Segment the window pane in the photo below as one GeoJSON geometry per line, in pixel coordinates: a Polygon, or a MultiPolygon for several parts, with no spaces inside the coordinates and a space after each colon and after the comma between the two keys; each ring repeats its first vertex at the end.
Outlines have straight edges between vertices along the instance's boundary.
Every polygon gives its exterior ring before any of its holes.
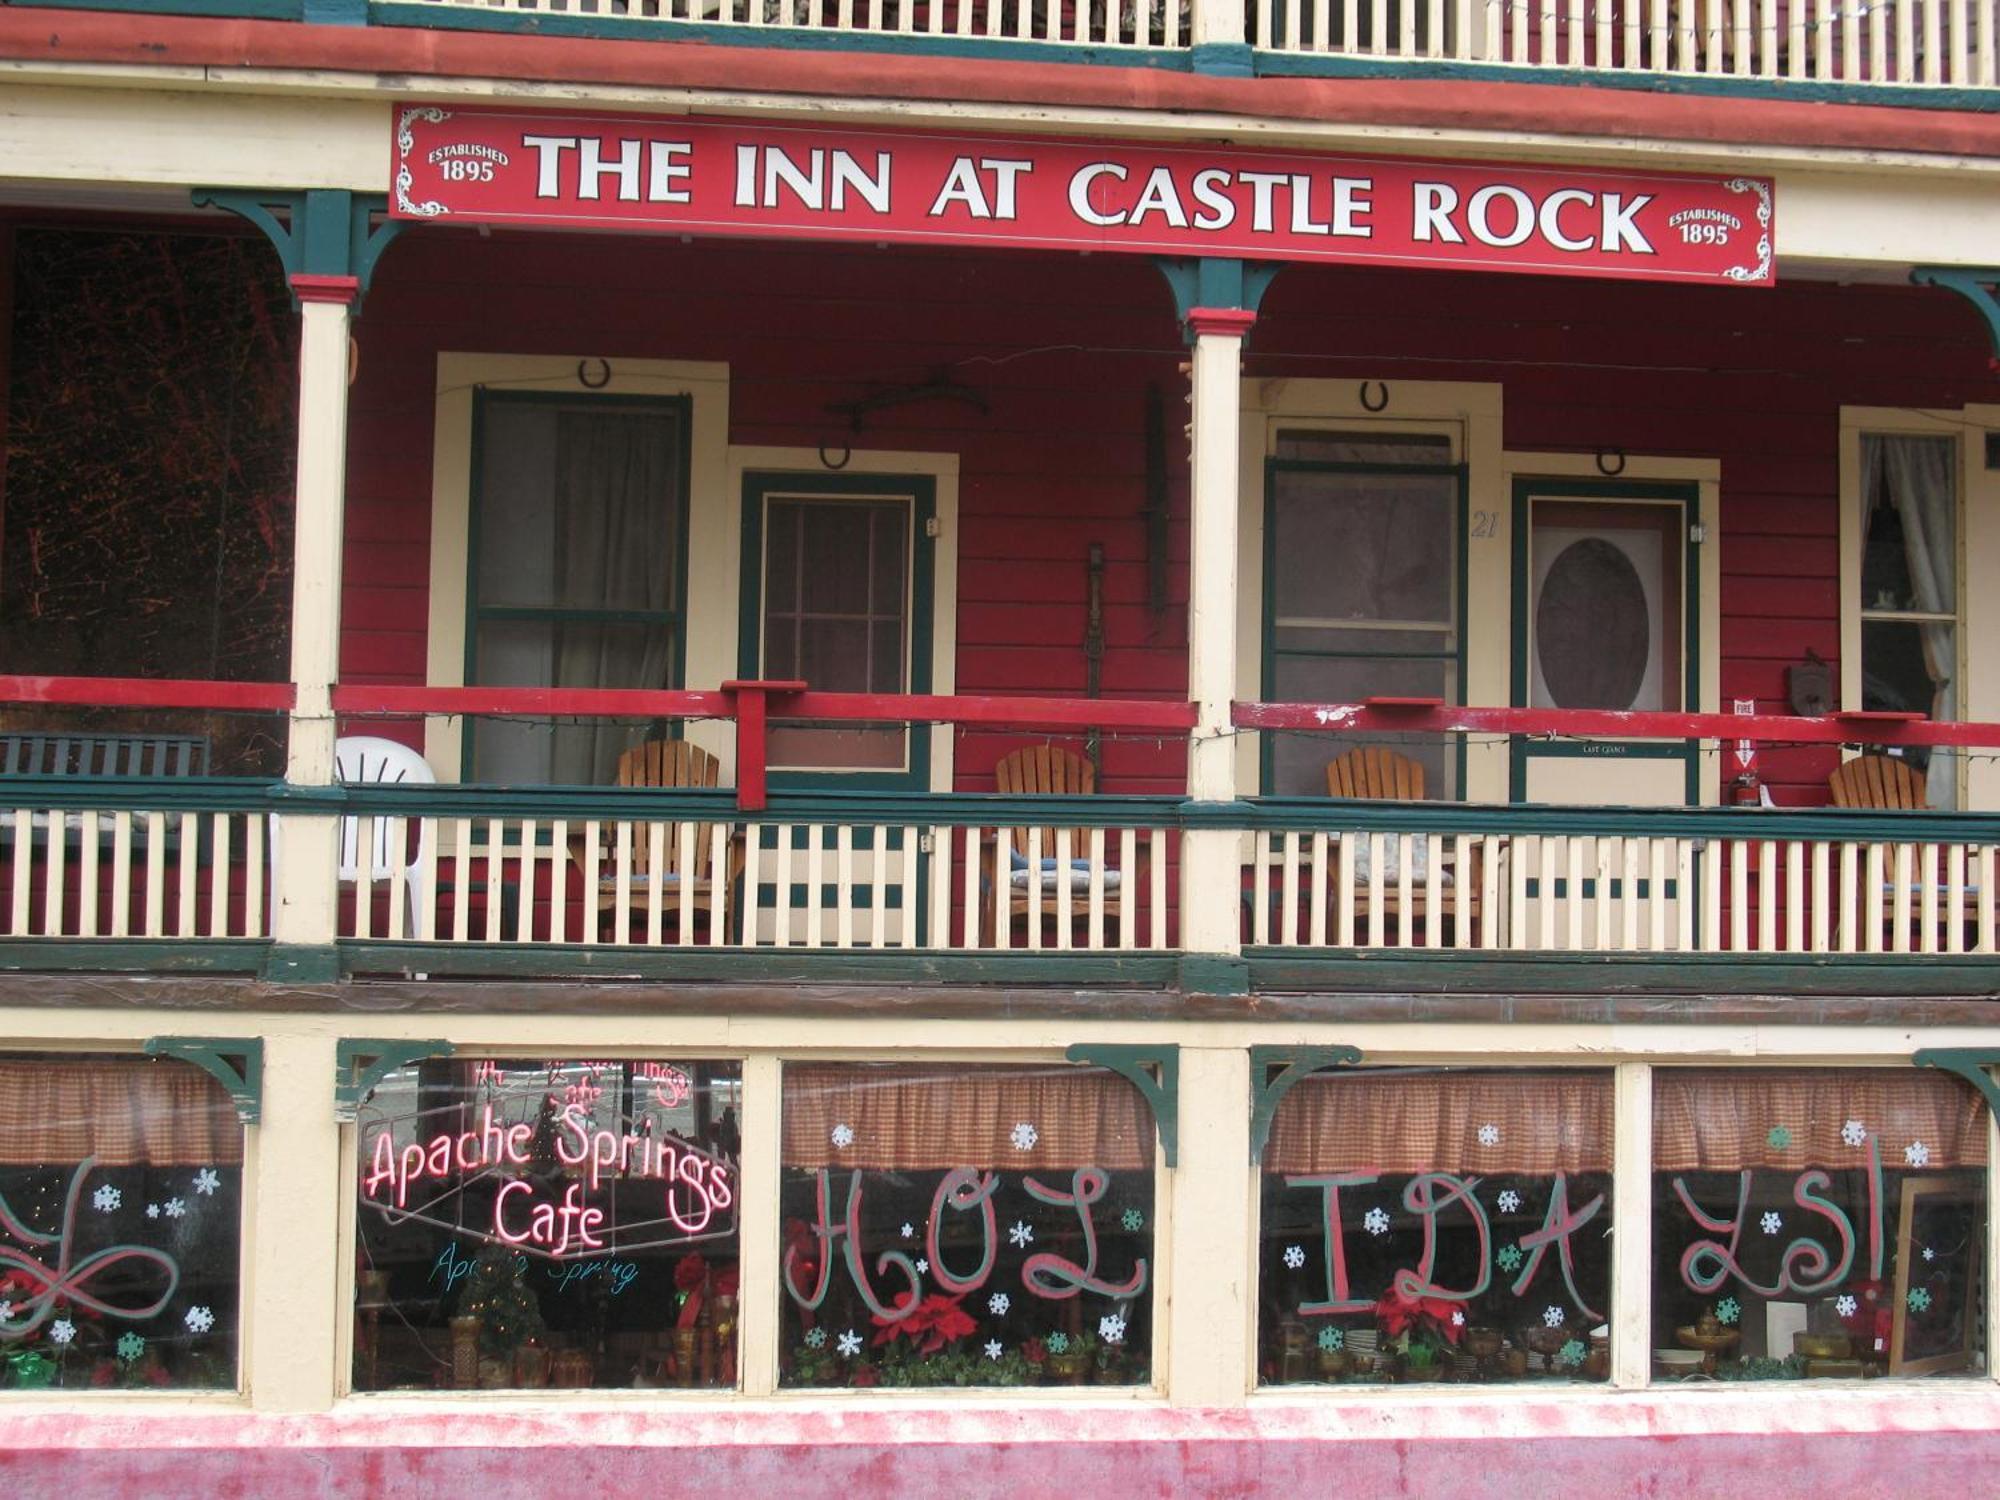
{"type": "Polygon", "coordinates": [[[1366,431],[1323,431],[1307,429],[1290,429],[1279,432],[1274,453],[1277,458],[1332,463],[1391,465],[1448,465],[1453,462],[1451,438],[1442,434],[1385,433],[1366,431]]]}
{"type": "Polygon", "coordinates": [[[356,1389],[685,1386],[732,1388],[736,1383],[740,1069],[735,1062],[480,1061],[432,1060],[393,1071],[359,1111],[359,1225],[354,1382],[356,1389]]]}
{"type": "Polygon", "coordinates": [[[784,1087],[781,1383],[787,1386],[1018,1386],[1030,1384],[1147,1384],[1150,1380],[1154,1124],[1136,1087],[1108,1071],[1064,1066],[1004,1067],[943,1064],[786,1066],[784,1087]]]}
{"type": "Polygon", "coordinates": [[[1983,1371],[1986,1114],[1975,1089],[1947,1074],[1907,1068],[1796,1071],[1655,1070],[1654,1077],[1655,1234],[1654,1361],[1656,1379],[1693,1378],[1707,1365],[1720,1380],[1831,1378],[1983,1371]]]}
{"type": "Polygon", "coordinates": [[[0,1059],[0,1089],[10,1104],[0,1129],[0,1199],[12,1224],[0,1237],[8,1252],[0,1269],[0,1389],[229,1388],[236,1386],[243,1130],[228,1094],[204,1071],[182,1062],[156,1058],[17,1056],[0,1059]]]}
{"type": "Polygon", "coordinates": [[[1612,1087],[1608,1072],[1498,1072],[1380,1069],[1316,1075],[1289,1089],[1277,1109],[1263,1159],[1258,1368],[1262,1383],[1420,1381],[1602,1381],[1609,1373],[1612,1087]]]}
{"type": "MultiPolygon", "coordinates": [[[[475,637],[483,682],[494,685],[665,688],[673,683],[674,633],[668,626],[590,624],[572,621],[507,621],[482,622],[475,637]]],[[[604,784],[614,779],[618,755],[647,737],[653,721],[640,724],[486,720],[474,722],[472,772],[474,781],[492,784],[604,784]]]]}
{"type": "MultiPolygon", "coordinates": [[[[1370,696],[1428,696],[1456,702],[1456,665],[1449,661],[1415,661],[1391,658],[1299,658],[1279,656],[1273,666],[1274,697],[1277,701],[1322,703],[1357,702],[1370,696]]],[[[1273,795],[1325,796],[1327,791],[1326,762],[1360,744],[1381,743],[1423,763],[1432,797],[1445,798],[1455,795],[1456,760],[1447,737],[1388,733],[1372,735],[1346,734],[1335,737],[1315,733],[1271,734],[1273,795]]]]}
{"type": "Polygon", "coordinates": [[[670,611],[676,609],[684,439],[682,407],[617,408],[561,397],[548,400],[486,400],[481,403],[475,572],[480,607],[557,607],[670,611]]]}
{"type": "Polygon", "coordinates": [[[1458,487],[1455,475],[1372,473],[1357,474],[1280,470],[1271,477],[1274,490],[1273,600],[1276,617],[1294,619],[1425,621],[1448,625],[1453,621],[1455,591],[1454,540],[1458,487]]]}
{"type": "Polygon", "coordinates": [[[1861,583],[1863,608],[1948,613],[1956,612],[1957,442],[1950,438],[1867,434],[1862,439],[1865,493],[1861,583]]]}

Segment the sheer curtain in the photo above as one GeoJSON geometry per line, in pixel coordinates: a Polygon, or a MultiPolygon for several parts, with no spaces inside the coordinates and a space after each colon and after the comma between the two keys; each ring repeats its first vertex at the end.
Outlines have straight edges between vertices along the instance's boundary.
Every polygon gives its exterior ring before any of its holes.
{"type": "MultiPolygon", "coordinates": [[[[1908,607],[1923,613],[1956,614],[1956,445],[1952,440],[1923,437],[1864,435],[1864,495],[1873,497],[1884,482],[1902,527],[1913,596],[1908,607]]],[[[1951,624],[1926,622],[1919,624],[1928,673],[1933,684],[1932,719],[1954,719],[1958,710],[1955,631],[1951,624]]],[[[1955,806],[1956,759],[1953,751],[1940,746],[1932,752],[1927,779],[1929,801],[1934,808],[1955,806]]]]}
{"type": "MultiPolygon", "coordinates": [[[[557,421],[554,494],[554,597],[562,605],[652,611],[671,609],[673,568],[659,565],[674,554],[675,443],[668,423],[565,410],[557,421]]],[[[555,681],[568,686],[658,688],[668,687],[672,634],[665,626],[562,622],[556,626],[555,681]]],[[[566,726],[556,732],[550,778],[558,784],[599,784],[613,779],[618,755],[633,741],[631,729],[609,724],[566,726]]]]}

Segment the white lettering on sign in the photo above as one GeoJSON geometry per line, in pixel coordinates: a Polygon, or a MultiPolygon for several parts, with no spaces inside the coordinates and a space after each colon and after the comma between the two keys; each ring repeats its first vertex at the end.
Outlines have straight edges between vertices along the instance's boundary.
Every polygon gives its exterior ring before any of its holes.
{"type": "Polygon", "coordinates": [[[1650,255],[1656,253],[1634,220],[1653,199],[1644,193],[1628,199],[1622,193],[1606,192],[1600,201],[1595,193],[1575,188],[1558,189],[1536,203],[1531,195],[1517,187],[1498,183],[1474,192],[1461,217],[1459,192],[1447,182],[1417,181],[1412,188],[1412,239],[1419,243],[1465,244],[1468,231],[1475,241],[1498,248],[1518,247],[1537,231],[1554,248],[1571,253],[1596,251],[1650,255]],[[1573,206],[1584,211],[1599,208],[1596,236],[1576,234],[1578,214],[1570,214],[1565,229],[1564,210],[1573,206]],[[1506,206],[1495,211],[1495,203],[1504,200],[1506,206]]]}

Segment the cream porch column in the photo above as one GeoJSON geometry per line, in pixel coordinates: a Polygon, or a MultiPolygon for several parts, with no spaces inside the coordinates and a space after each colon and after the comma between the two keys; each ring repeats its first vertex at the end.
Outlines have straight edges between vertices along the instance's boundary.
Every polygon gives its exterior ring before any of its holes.
{"type": "MultiPolygon", "coordinates": [[[[350,316],[360,286],[357,277],[298,273],[289,279],[301,309],[291,662],[296,698],[289,724],[286,782],[295,787],[327,787],[333,783],[335,726],[330,693],[338,675],[350,316]]],[[[273,939],[277,947],[331,949],[336,937],[338,821],[331,808],[324,812],[284,811],[278,816],[281,857],[273,904],[273,939]]]]}
{"type": "MultiPolygon", "coordinates": [[[[1197,720],[1189,741],[1188,796],[1192,802],[1230,803],[1237,797],[1231,706],[1235,693],[1237,582],[1239,395],[1243,340],[1255,318],[1253,311],[1195,306],[1185,318],[1193,340],[1192,393],[1191,574],[1189,616],[1189,690],[1197,720]]],[[[1181,947],[1191,955],[1232,958],[1241,952],[1240,836],[1232,829],[1189,828],[1183,835],[1181,866],[1181,947]]]]}

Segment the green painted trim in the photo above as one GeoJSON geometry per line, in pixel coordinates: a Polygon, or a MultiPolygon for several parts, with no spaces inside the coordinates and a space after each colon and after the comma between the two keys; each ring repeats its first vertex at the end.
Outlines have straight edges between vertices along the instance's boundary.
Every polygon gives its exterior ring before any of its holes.
{"type": "MultiPolygon", "coordinates": [[[[239,214],[262,232],[278,252],[286,277],[302,274],[356,277],[359,290],[352,310],[357,316],[381,253],[406,227],[405,222],[387,217],[387,199],[381,195],[353,193],[343,189],[253,190],[197,187],[189,195],[194,207],[214,206],[239,214]]],[[[320,3],[350,12],[354,0],[304,0],[308,10],[320,3]]],[[[343,20],[338,24],[366,24],[359,20],[343,20]]]]}
{"type": "Polygon", "coordinates": [[[1804,80],[1779,80],[1603,70],[1585,70],[1474,62],[1419,61],[1256,50],[1254,56],[1257,76],[1542,84],[1581,88],[1599,88],[1654,94],[1747,98],[1835,104],[1876,104],[1890,107],[1991,113],[2000,108],[2000,91],[1984,88],[1857,84],[1804,80]]]}
{"type": "MultiPolygon", "coordinates": [[[[1185,342],[1191,347],[1196,336],[1186,321],[1194,308],[1234,309],[1256,313],[1272,281],[1284,267],[1284,262],[1246,261],[1232,257],[1155,257],[1154,264],[1167,282],[1176,307],[1177,321],[1182,325],[1185,342]]],[[[1244,333],[1244,344],[1250,342],[1255,326],[1244,333]]]]}
{"type": "Polygon", "coordinates": [[[336,1045],[335,1115],[336,1123],[354,1123],[360,1104],[392,1072],[411,1063],[455,1054],[455,1044],[443,1039],[422,1040],[394,1039],[380,1040],[341,1038],[336,1045]]]}
{"type": "Polygon", "coordinates": [[[1956,293],[1971,302],[1986,325],[1994,357],[2000,361],[2000,268],[1964,268],[1920,266],[1912,269],[1910,279],[1914,284],[1936,286],[1956,293]]]}
{"type": "Polygon", "coordinates": [[[281,983],[320,984],[333,982],[341,976],[337,950],[330,946],[298,944],[281,944],[273,942],[269,947],[260,970],[260,977],[270,982],[281,983]]]}
{"type": "Polygon", "coordinates": [[[1247,43],[1233,42],[1195,43],[1190,52],[1192,70],[1197,74],[1219,77],[1252,77],[1255,72],[1255,52],[1247,43]]]}
{"type": "MultiPolygon", "coordinates": [[[[1512,704],[1526,707],[1529,699],[1528,643],[1530,510],[1534,499],[1599,499],[1676,502],[1681,506],[1683,621],[1682,710],[1696,712],[1700,704],[1700,556],[1690,528],[1699,520],[1700,482],[1625,479],[1616,475],[1597,479],[1516,477],[1512,487],[1510,686],[1512,704]]],[[[1696,745],[1594,740],[1581,744],[1535,741],[1516,734],[1508,744],[1510,797],[1523,800],[1528,759],[1572,755],[1625,759],[1681,759],[1684,764],[1684,801],[1692,807],[1700,802],[1700,758],[1696,745]],[[1613,754],[1607,748],[1614,745],[1625,747],[1613,754]]]]}
{"type": "Polygon", "coordinates": [[[1728,806],[1582,807],[1531,804],[1369,803],[1313,798],[1260,798],[1249,804],[1181,804],[1180,827],[1264,830],[1341,830],[1453,834],[1489,832],[1743,839],[1789,839],[1901,843],[2000,843],[2000,814],[1820,808],[1786,810],[1728,806]]]}
{"type": "MultiPolygon", "coordinates": [[[[693,402],[691,396],[661,396],[596,392],[580,386],[577,390],[498,390],[476,385],[473,394],[469,463],[466,572],[462,682],[477,685],[477,643],[480,624],[485,620],[563,623],[627,623],[670,626],[672,635],[670,686],[684,682],[687,637],[688,551],[692,505],[693,402]],[[680,500],[673,580],[675,608],[663,611],[644,611],[482,606],[479,600],[479,547],[481,543],[484,439],[489,405],[541,406],[582,403],[637,412],[672,413],[680,431],[679,476],[680,500]]],[[[460,730],[460,765],[468,773],[474,766],[478,716],[465,715],[460,730]]],[[[669,733],[679,733],[679,721],[667,721],[669,733]]]]}
{"type": "Polygon", "coordinates": [[[1107,1068],[1130,1080],[1142,1092],[1153,1112],[1164,1162],[1170,1170],[1178,1165],[1178,1135],[1179,1046],[1175,1044],[1146,1045],[1077,1043],[1069,1047],[1064,1054],[1069,1061],[1107,1068]]]}
{"type": "Polygon", "coordinates": [[[309,23],[354,26],[364,26],[369,23],[368,0],[304,0],[304,20],[309,23]]]}
{"type": "Polygon", "coordinates": [[[1348,1044],[1313,1046],[1253,1046],[1250,1050],[1250,1081],[1252,1105],[1249,1156],[1253,1169],[1260,1166],[1280,1102],[1291,1089],[1313,1073],[1361,1063],[1362,1051],[1348,1044]],[[1281,1069],[1273,1077],[1271,1068],[1281,1069]]]}
{"type": "Polygon", "coordinates": [[[434,977],[579,978],[598,977],[687,982],[771,984],[1112,985],[1134,988],[1172,989],[1178,978],[1178,956],[1170,952],[1132,953],[1033,952],[974,954],[935,950],[895,953],[860,950],[804,950],[725,948],[654,949],[605,945],[431,944],[344,940],[338,948],[346,976],[422,972],[434,977]]]}
{"type": "Polygon", "coordinates": [[[1919,1067],[1932,1067],[1953,1073],[1974,1085],[1985,1098],[1990,1113],[2000,1116],[2000,1086],[1989,1070],[2000,1063],[2000,1048],[1972,1048],[1968,1049],[1921,1049],[1912,1055],[1912,1064],[1919,1067]]]}
{"type": "Polygon", "coordinates": [[[995,61],[1050,62],[1181,72],[1192,70],[1187,49],[1146,48],[885,33],[839,32],[780,26],[754,26],[541,13],[513,13],[393,0],[371,0],[370,13],[373,24],[435,30],[499,31],[542,35],[710,44],[716,46],[770,48],[803,52],[884,54],[923,57],[963,56],[995,61]]]}
{"type": "Polygon", "coordinates": [[[0,778],[0,837],[12,839],[12,812],[19,807],[37,809],[58,808],[64,811],[223,812],[276,810],[280,802],[294,800],[286,792],[284,783],[252,778],[128,777],[98,777],[9,775],[0,778]]]}
{"type": "Polygon", "coordinates": [[[146,1039],[141,1050],[150,1055],[176,1058],[201,1068],[221,1083],[232,1099],[240,1122],[247,1126],[260,1123],[263,1070],[263,1040],[259,1038],[190,1037],[163,1036],[146,1039]]]}
{"type": "Polygon", "coordinates": [[[1312,950],[1273,947],[1248,950],[1256,992],[1337,991],[1409,993],[1486,992],[1502,995],[1607,995],[1653,991],[1674,994],[1841,996],[1945,996],[2000,999],[2000,972],[1991,955],[1929,956],[1913,962],[1914,955],[1841,955],[1521,953],[1486,950],[1312,950]]]}
{"type": "Polygon", "coordinates": [[[297,21],[304,17],[301,0],[61,0],[61,9],[221,18],[231,18],[297,21]]]}
{"type": "Polygon", "coordinates": [[[259,974],[269,944],[261,940],[57,939],[0,937],[0,972],[211,973],[259,974]]]}
{"type": "Polygon", "coordinates": [[[1184,993],[1217,996],[1245,996],[1250,990],[1249,966],[1241,957],[1187,953],[1180,958],[1178,969],[1179,986],[1184,993]]]}
{"type": "MultiPolygon", "coordinates": [[[[910,507],[909,694],[931,693],[934,668],[936,538],[929,535],[929,522],[937,518],[936,479],[930,475],[752,470],[744,473],[741,500],[741,564],[738,633],[738,676],[749,681],[764,676],[762,626],[764,516],[768,496],[775,490],[810,496],[907,498],[910,507]]],[[[859,792],[927,790],[930,780],[930,735],[923,726],[906,727],[907,765],[903,771],[830,771],[769,769],[766,779],[773,798],[786,788],[848,789],[859,792]]]]}

